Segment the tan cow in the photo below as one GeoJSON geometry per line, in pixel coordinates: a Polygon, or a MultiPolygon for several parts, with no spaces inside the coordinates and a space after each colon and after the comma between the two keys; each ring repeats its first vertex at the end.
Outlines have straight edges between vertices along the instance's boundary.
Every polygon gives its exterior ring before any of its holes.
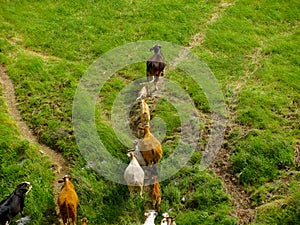
{"type": "Polygon", "coordinates": [[[77,209],[79,201],[76,193],[75,188],[71,181],[69,181],[73,178],[69,175],[65,175],[63,179],[59,180],[58,183],[64,183],[59,194],[58,199],[58,204],[61,216],[64,224],[71,224],[76,225],[77,209]],[[72,224],[71,222],[72,219],[72,224]]]}
{"type": "Polygon", "coordinates": [[[150,112],[149,107],[145,100],[146,99],[141,99],[140,108],[140,114],[142,126],[146,125],[150,125],[150,112]]]}
{"type": "Polygon", "coordinates": [[[152,163],[156,164],[161,160],[162,156],[162,147],[160,143],[153,135],[150,131],[150,126],[148,125],[144,125],[146,126],[139,126],[139,130],[140,129],[144,130],[144,136],[140,143],[140,150],[142,154],[147,166],[154,164],[152,163]]]}

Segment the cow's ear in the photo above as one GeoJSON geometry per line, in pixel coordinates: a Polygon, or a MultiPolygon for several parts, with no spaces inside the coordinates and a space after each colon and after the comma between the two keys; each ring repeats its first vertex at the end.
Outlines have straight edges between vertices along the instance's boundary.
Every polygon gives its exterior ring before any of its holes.
{"type": "Polygon", "coordinates": [[[62,179],[58,180],[58,183],[63,183],[64,181],[65,180],[62,179]]]}

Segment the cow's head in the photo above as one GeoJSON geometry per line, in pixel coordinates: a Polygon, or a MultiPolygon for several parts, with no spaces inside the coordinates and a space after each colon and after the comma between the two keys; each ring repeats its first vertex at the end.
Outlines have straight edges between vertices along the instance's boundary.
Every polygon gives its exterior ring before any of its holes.
{"type": "Polygon", "coordinates": [[[161,225],[170,225],[175,224],[175,216],[169,216],[168,213],[164,213],[163,216],[164,217],[161,222],[161,225]]]}
{"type": "Polygon", "coordinates": [[[58,183],[62,183],[68,180],[71,180],[72,178],[72,176],[70,175],[65,175],[62,179],[58,180],[58,183]]]}
{"type": "Polygon", "coordinates": [[[127,155],[131,160],[134,156],[134,151],[128,151],[127,154],[127,155]]]}
{"type": "Polygon", "coordinates": [[[137,146],[139,144],[139,140],[134,140],[133,143],[134,146],[137,146]]]}
{"type": "Polygon", "coordinates": [[[150,51],[154,50],[154,53],[158,53],[160,51],[161,47],[160,45],[154,45],[151,49],[150,47],[150,51]]]}
{"type": "Polygon", "coordinates": [[[152,176],[153,181],[156,182],[158,181],[158,176],[152,176]]]}
{"type": "Polygon", "coordinates": [[[81,222],[83,223],[81,224],[87,224],[88,220],[87,218],[82,218],[81,222]]]}
{"type": "Polygon", "coordinates": [[[15,192],[17,195],[24,196],[30,191],[32,187],[30,183],[31,182],[23,182],[19,184],[16,189],[15,192]]]}
{"type": "Polygon", "coordinates": [[[154,210],[148,210],[144,213],[145,217],[154,217],[154,218],[159,214],[154,210]]]}

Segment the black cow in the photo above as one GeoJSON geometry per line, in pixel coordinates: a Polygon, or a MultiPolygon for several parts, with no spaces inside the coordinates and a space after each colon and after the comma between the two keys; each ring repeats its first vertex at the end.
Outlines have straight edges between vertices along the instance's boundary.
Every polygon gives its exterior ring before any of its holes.
{"type": "Polygon", "coordinates": [[[156,45],[151,48],[150,47],[150,51],[154,50],[154,55],[148,60],[146,64],[147,68],[147,74],[146,72],[148,82],[151,83],[154,81],[155,89],[156,90],[158,90],[157,85],[157,84],[159,77],[164,75],[164,71],[163,73],[166,64],[164,62],[164,57],[162,53],[161,52],[161,46],[157,45],[156,45]]]}
{"type": "Polygon", "coordinates": [[[20,212],[23,218],[23,213],[22,213],[24,206],[25,195],[30,191],[32,187],[29,182],[24,182],[20,184],[17,187],[9,197],[0,202],[0,221],[1,225],[6,225],[10,224],[12,219],[20,212]]]}

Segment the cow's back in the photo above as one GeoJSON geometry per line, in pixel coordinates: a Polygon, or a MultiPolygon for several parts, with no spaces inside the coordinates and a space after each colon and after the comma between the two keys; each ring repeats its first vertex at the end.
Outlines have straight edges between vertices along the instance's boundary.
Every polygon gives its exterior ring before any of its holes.
{"type": "Polygon", "coordinates": [[[124,173],[124,177],[127,183],[127,184],[135,186],[138,185],[142,184],[144,179],[144,172],[142,168],[138,165],[133,165],[135,164],[130,163],[127,168],[126,168],[124,173]]]}

